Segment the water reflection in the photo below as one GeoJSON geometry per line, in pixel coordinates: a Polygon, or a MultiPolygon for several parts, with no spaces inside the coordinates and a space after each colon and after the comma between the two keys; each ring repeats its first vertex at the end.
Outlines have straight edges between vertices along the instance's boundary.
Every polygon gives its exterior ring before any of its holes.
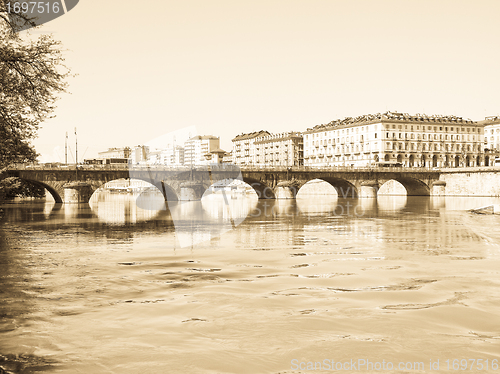
{"type": "MultiPolygon", "coordinates": [[[[137,213],[141,207],[117,210],[110,200],[98,206],[98,213],[84,205],[28,204],[2,206],[7,214],[0,228],[0,355],[33,355],[33,368],[50,357],[54,362],[39,371],[74,373],[124,373],[124,368],[149,373],[168,366],[170,372],[236,372],[244,366],[248,372],[278,373],[288,371],[292,357],[322,358],[316,347],[347,357],[356,352],[397,362],[434,357],[452,347],[455,355],[466,357],[472,344],[481,357],[496,357],[499,307],[498,267],[500,263],[500,235],[493,235],[500,222],[499,216],[477,216],[455,208],[498,203],[499,199],[434,199],[427,197],[408,197],[404,203],[380,199],[321,199],[227,201],[208,200],[169,204],[169,210],[155,210],[150,219],[137,213]],[[180,250],[175,242],[182,229],[195,246],[180,250]],[[231,367],[219,360],[235,346],[244,348],[231,351],[231,367]],[[284,352],[282,356],[269,358],[269,350],[284,352]],[[405,333],[406,350],[401,350],[401,331],[405,333]]],[[[137,196],[129,195],[131,205],[137,196]]]]}
{"type": "Polygon", "coordinates": [[[401,196],[403,195],[398,196],[378,195],[377,198],[377,204],[379,211],[386,213],[394,213],[398,212],[402,210],[406,207],[407,203],[407,196],[401,196]]]}
{"type": "MultiPolygon", "coordinates": [[[[156,218],[162,210],[166,210],[165,202],[162,194],[158,192],[144,192],[139,194],[115,193],[108,191],[96,192],[89,203],[92,210],[97,216],[101,222],[117,225],[121,225],[127,223],[136,223],[151,220],[156,218]]],[[[68,213],[70,216],[72,210],[76,215],[81,208],[76,204],[65,204],[65,210],[67,206],[68,213]]]]}
{"type": "Polygon", "coordinates": [[[298,208],[304,215],[309,216],[323,216],[332,214],[336,214],[337,208],[339,200],[336,196],[325,195],[320,197],[298,198],[296,200],[298,208]]]}
{"type": "Polygon", "coordinates": [[[371,197],[369,198],[360,198],[358,201],[358,205],[363,212],[368,212],[372,213],[376,211],[377,207],[377,198],[375,197],[371,197]]]}
{"type": "Polygon", "coordinates": [[[257,204],[258,199],[256,195],[242,196],[237,200],[222,194],[211,194],[203,197],[202,201],[189,201],[169,202],[168,204],[171,216],[176,228],[176,235],[179,241],[181,247],[186,247],[193,246],[199,243],[212,240],[233,229],[243,222],[246,217],[252,212],[257,204]]]}

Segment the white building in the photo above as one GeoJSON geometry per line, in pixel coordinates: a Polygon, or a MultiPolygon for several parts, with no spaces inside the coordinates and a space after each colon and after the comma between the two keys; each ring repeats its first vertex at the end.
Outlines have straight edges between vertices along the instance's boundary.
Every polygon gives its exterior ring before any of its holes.
{"type": "Polygon", "coordinates": [[[184,143],[184,165],[204,165],[208,163],[208,162],[205,156],[206,155],[219,148],[220,138],[210,135],[206,136],[196,136],[189,139],[184,143]]]}
{"type": "Polygon", "coordinates": [[[492,117],[486,117],[484,121],[479,122],[484,126],[484,137],[485,159],[485,165],[490,166],[494,165],[495,159],[500,159],[500,116],[494,116],[492,117]]]}
{"type": "Polygon", "coordinates": [[[259,137],[271,135],[268,131],[262,130],[261,131],[243,134],[241,134],[232,139],[233,147],[232,153],[233,157],[233,163],[237,165],[252,165],[257,164],[256,150],[255,143],[255,139],[259,137]]]}
{"type": "Polygon", "coordinates": [[[171,147],[161,150],[160,157],[161,163],[165,165],[176,166],[180,166],[184,165],[184,148],[180,146],[177,146],[173,148],[171,147]]]}
{"type": "Polygon", "coordinates": [[[108,150],[104,151],[98,152],[98,155],[99,159],[123,158],[128,158],[130,157],[131,149],[128,147],[124,147],[120,148],[108,148],[108,150]]]}
{"type": "Polygon", "coordinates": [[[149,154],[149,150],[150,152],[149,146],[141,145],[139,145],[132,148],[129,159],[131,164],[141,164],[146,163],[150,160],[149,154]]]}
{"type": "Polygon", "coordinates": [[[454,116],[444,116],[410,115],[405,113],[387,112],[382,114],[368,115],[333,121],[324,125],[319,125],[304,132],[304,166],[364,166],[383,163],[399,164],[410,167],[451,167],[484,165],[483,134],[483,124],[454,116]]]}

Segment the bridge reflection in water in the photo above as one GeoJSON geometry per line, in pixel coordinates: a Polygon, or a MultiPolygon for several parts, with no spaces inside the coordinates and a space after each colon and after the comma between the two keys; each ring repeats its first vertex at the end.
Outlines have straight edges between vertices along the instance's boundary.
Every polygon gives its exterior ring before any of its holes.
{"type": "MultiPolygon", "coordinates": [[[[78,225],[96,232],[106,230],[106,235],[125,233],[127,238],[132,238],[143,230],[152,230],[156,232],[175,232],[175,246],[190,247],[202,242],[217,240],[230,230],[240,231],[237,227],[244,222],[252,226],[252,230],[241,230],[242,241],[253,241],[255,245],[275,245],[284,241],[292,246],[294,241],[306,245],[308,236],[313,237],[315,230],[328,228],[332,233],[353,236],[377,236],[384,242],[395,236],[408,236],[408,243],[415,241],[427,243],[429,248],[450,245],[456,242],[468,242],[470,234],[457,229],[443,233],[443,228],[450,230],[451,225],[411,225],[412,219],[435,221],[451,217],[449,212],[455,210],[466,219],[465,210],[492,203],[498,203],[500,199],[484,197],[471,198],[443,197],[381,196],[371,199],[346,199],[335,196],[303,196],[293,200],[259,200],[254,196],[226,200],[220,195],[213,195],[198,201],[174,202],[166,205],[160,193],[148,192],[142,194],[115,194],[108,192],[100,192],[87,204],[34,203],[29,209],[13,209],[4,219],[16,221],[37,221],[41,225],[78,225]],[[379,220],[391,220],[391,225],[372,224],[379,220]],[[265,234],[259,234],[260,227],[267,228],[265,234]],[[297,230],[304,230],[304,235],[297,235],[297,230]],[[441,217],[440,211],[448,211],[441,217]],[[283,235],[292,235],[289,239],[283,235]]],[[[490,237],[493,233],[484,231],[484,237],[490,237]]]]}

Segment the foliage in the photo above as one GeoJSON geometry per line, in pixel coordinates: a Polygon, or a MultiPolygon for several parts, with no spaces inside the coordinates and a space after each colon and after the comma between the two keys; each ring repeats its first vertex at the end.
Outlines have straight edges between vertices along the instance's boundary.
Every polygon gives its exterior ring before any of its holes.
{"type": "Polygon", "coordinates": [[[6,200],[10,200],[16,197],[28,197],[41,198],[45,196],[45,189],[39,185],[14,177],[8,177],[0,179],[0,201],[6,200]]]}
{"type": "Polygon", "coordinates": [[[69,75],[69,70],[64,66],[60,42],[56,41],[49,35],[43,35],[35,37],[28,32],[19,33],[15,31],[22,22],[32,22],[20,16],[14,23],[10,20],[6,11],[6,0],[0,0],[0,180],[3,174],[4,181],[0,184],[0,189],[17,182],[10,178],[5,180],[5,168],[14,163],[34,162],[37,155],[31,141],[35,138],[41,123],[52,115],[55,108],[54,104],[58,94],[66,90],[65,78],[69,75]]]}

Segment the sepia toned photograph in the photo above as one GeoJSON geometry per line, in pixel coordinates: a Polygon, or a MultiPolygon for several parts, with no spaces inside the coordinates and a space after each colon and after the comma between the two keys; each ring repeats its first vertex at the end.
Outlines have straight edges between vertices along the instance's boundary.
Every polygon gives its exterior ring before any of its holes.
{"type": "Polygon", "coordinates": [[[143,3],[126,0],[0,0],[0,374],[295,374],[322,373],[500,373],[500,49],[500,2],[493,0],[151,0],[143,3]]]}

